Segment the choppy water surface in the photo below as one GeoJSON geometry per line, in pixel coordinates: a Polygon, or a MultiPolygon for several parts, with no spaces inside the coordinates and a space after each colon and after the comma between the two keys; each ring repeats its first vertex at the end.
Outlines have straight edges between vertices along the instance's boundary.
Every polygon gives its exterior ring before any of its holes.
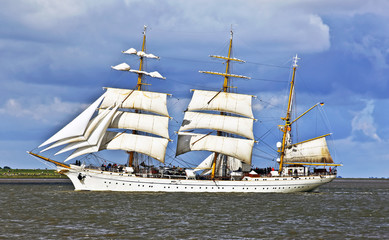
{"type": "Polygon", "coordinates": [[[72,184],[0,184],[0,239],[203,239],[367,239],[389,239],[389,180],[338,180],[323,186],[314,192],[291,194],[262,194],[246,193],[242,194],[186,193],[123,193],[101,192],[74,192],[72,184]]]}

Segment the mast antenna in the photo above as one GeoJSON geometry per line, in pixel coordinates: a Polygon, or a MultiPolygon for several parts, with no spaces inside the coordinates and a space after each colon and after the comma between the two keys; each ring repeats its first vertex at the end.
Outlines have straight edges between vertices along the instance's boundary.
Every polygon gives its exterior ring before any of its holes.
{"type": "Polygon", "coordinates": [[[297,53],[295,57],[293,57],[293,63],[294,61],[293,66],[294,67],[298,67],[297,63],[299,59],[300,60],[300,58],[298,58],[298,57],[297,53]]]}
{"type": "Polygon", "coordinates": [[[147,27],[147,25],[144,25],[143,35],[147,34],[146,33],[147,27]]]}

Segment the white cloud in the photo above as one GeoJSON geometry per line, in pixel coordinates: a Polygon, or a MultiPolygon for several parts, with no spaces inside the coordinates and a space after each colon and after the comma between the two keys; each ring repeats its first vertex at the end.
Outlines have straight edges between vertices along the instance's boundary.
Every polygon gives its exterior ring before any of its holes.
{"type": "Polygon", "coordinates": [[[253,110],[256,111],[261,111],[265,109],[280,108],[282,108],[282,106],[286,105],[287,101],[287,97],[288,96],[283,93],[279,92],[261,92],[257,94],[257,98],[258,100],[253,101],[253,110]]]}
{"type": "Polygon", "coordinates": [[[387,177],[389,173],[389,164],[387,160],[389,156],[387,149],[389,142],[384,140],[379,142],[365,142],[362,144],[359,142],[352,139],[352,137],[347,138],[335,140],[333,144],[336,149],[336,155],[335,151],[331,152],[335,162],[343,164],[343,167],[338,168],[338,175],[345,177],[387,177]],[[380,166],[378,168],[373,166],[380,166]]]}
{"type": "Polygon", "coordinates": [[[86,105],[78,103],[63,102],[60,98],[54,97],[51,102],[45,103],[35,104],[27,103],[17,99],[13,98],[8,99],[5,103],[0,109],[0,114],[3,115],[19,118],[32,119],[49,123],[55,123],[58,121],[63,120],[64,115],[75,114],[80,111],[86,107],[86,105]]]}
{"type": "Polygon", "coordinates": [[[373,116],[374,106],[374,102],[373,100],[369,100],[367,101],[366,102],[366,107],[359,112],[357,112],[352,120],[351,125],[352,123],[352,133],[354,134],[358,132],[361,132],[366,136],[377,141],[381,141],[381,139],[378,135],[373,116]]]}
{"type": "Polygon", "coordinates": [[[59,25],[61,21],[63,25],[66,20],[85,14],[87,7],[87,2],[74,0],[57,1],[45,0],[36,0],[34,1],[26,1],[21,4],[25,10],[25,14],[19,15],[24,23],[29,26],[36,29],[45,29],[54,27],[59,25]]]}

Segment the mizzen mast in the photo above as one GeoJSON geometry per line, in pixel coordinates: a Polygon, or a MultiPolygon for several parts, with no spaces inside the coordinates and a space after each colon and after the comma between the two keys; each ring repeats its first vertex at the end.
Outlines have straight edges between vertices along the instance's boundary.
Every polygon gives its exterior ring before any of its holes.
{"type": "Polygon", "coordinates": [[[285,124],[282,126],[280,128],[283,133],[282,142],[280,153],[281,153],[279,167],[279,173],[283,172],[282,171],[283,166],[283,162],[285,155],[285,150],[286,146],[291,144],[291,121],[290,123],[291,115],[293,98],[294,90],[295,76],[297,68],[298,67],[297,62],[299,59],[297,55],[296,53],[296,55],[293,59],[294,63],[293,64],[293,68],[292,79],[290,83],[290,87],[288,100],[288,104],[287,108],[286,117],[281,119],[285,121],[285,124]]]}

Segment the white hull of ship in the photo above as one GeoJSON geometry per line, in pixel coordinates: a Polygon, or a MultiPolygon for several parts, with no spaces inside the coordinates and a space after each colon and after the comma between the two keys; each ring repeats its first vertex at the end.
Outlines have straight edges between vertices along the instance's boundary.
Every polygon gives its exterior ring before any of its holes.
{"type": "Polygon", "coordinates": [[[281,193],[304,192],[311,191],[324,184],[331,182],[337,175],[304,176],[294,177],[270,177],[244,178],[248,180],[235,181],[229,180],[207,180],[181,179],[158,178],[148,177],[140,177],[133,174],[103,171],[82,168],[77,166],[73,166],[69,169],[58,167],[58,170],[61,171],[69,177],[77,191],[108,191],[131,192],[236,192],[281,193]],[[78,176],[82,177],[81,181],[78,176]]]}

